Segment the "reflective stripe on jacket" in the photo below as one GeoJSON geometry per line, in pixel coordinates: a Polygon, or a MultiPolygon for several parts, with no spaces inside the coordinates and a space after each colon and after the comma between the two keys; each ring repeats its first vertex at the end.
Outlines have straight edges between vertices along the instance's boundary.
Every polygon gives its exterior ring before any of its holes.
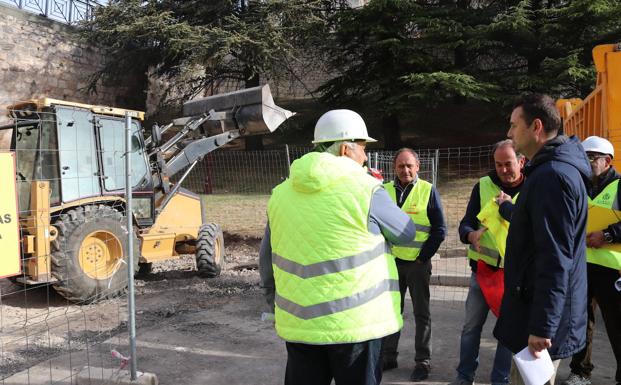
{"type": "Polygon", "coordinates": [[[275,323],[277,334],[286,341],[313,344],[331,344],[359,342],[383,337],[402,329],[397,269],[393,258],[389,253],[383,236],[368,232],[369,205],[373,192],[380,187],[379,181],[367,175],[360,166],[349,158],[322,153],[310,153],[295,161],[291,169],[291,177],[275,188],[268,204],[268,215],[271,231],[272,259],[276,289],[275,304],[275,323]]]}
{"type": "MultiPolygon", "coordinates": [[[[621,269],[621,253],[604,247],[602,248],[587,248],[586,250],[587,262],[599,265],[617,270],[621,269]]],[[[604,207],[619,210],[618,192],[619,180],[617,179],[604,188],[593,200],[589,199],[589,203],[593,203],[604,207]]]]}
{"type": "MultiPolygon", "coordinates": [[[[412,261],[416,260],[424,243],[430,237],[431,224],[427,214],[427,209],[431,194],[432,184],[419,178],[412,187],[401,208],[404,212],[408,214],[416,226],[416,235],[414,240],[409,244],[405,246],[393,246],[391,251],[394,256],[400,259],[405,260],[412,261]]],[[[383,185],[393,201],[397,203],[396,189],[393,181],[383,185]]]]}

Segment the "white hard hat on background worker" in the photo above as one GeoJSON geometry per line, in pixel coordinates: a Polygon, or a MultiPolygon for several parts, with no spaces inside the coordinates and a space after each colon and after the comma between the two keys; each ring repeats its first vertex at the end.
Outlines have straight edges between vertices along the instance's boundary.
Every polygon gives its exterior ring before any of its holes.
{"type": "Polygon", "coordinates": [[[367,128],[361,116],[357,113],[353,111],[345,109],[338,109],[329,111],[322,115],[317,122],[315,126],[313,144],[350,140],[362,140],[368,142],[376,142],[376,140],[368,136],[367,128]]]}
{"type": "Polygon", "coordinates": [[[612,159],[614,157],[614,148],[612,144],[607,140],[601,137],[595,136],[588,136],[582,143],[583,149],[584,147],[585,152],[593,152],[610,155],[612,159]]]}

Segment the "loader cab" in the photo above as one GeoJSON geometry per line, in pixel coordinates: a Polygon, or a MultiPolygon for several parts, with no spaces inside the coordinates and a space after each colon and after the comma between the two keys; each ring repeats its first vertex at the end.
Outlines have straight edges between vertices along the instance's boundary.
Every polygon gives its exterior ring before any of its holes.
{"type": "MultiPolygon", "coordinates": [[[[12,139],[12,147],[16,153],[17,180],[20,212],[25,213],[29,212],[31,182],[35,180],[48,180],[50,184],[50,204],[52,208],[87,201],[108,200],[124,196],[125,188],[125,110],[45,99],[14,107],[14,131],[12,139]]],[[[140,123],[142,115],[138,115],[132,122],[130,182],[133,188],[133,211],[140,225],[153,224],[153,184],[140,123]]]]}

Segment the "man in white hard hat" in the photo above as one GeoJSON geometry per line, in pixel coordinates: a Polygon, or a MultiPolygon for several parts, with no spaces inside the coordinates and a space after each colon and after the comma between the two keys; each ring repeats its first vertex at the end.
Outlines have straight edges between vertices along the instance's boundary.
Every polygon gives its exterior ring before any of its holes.
{"type": "MultiPolygon", "coordinates": [[[[570,366],[571,372],[569,378],[561,385],[591,385],[591,373],[594,367],[591,358],[595,317],[595,309],[599,306],[617,364],[615,381],[617,385],[621,385],[621,293],[617,291],[614,285],[621,271],[621,252],[605,247],[610,244],[621,243],[621,222],[612,224],[602,231],[597,231],[587,234],[588,315],[587,338],[587,346],[578,353],[573,355],[570,366]]],[[[590,136],[581,143],[591,164],[592,172],[592,184],[589,194],[590,201],[595,204],[620,211],[619,180],[621,176],[611,165],[614,154],[613,145],[606,139],[595,136],[590,136]]]]}
{"type": "Polygon", "coordinates": [[[363,119],[355,112],[348,110],[332,110],[323,115],[316,124],[314,139],[317,149],[293,162],[289,178],[274,189],[268,204],[268,224],[259,253],[261,282],[268,303],[275,311],[275,325],[278,335],[285,340],[288,354],[285,385],[329,385],[334,378],[336,385],[375,385],[381,382],[381,338],[401,329],[400,298],[397,269],[388,244],[406,244],[416,236],[415,226],[408,216],[393,203],[379,181],[366,173],[362,166],[366,160],[365,143],[376,141],[369,137],[363,119]]]}

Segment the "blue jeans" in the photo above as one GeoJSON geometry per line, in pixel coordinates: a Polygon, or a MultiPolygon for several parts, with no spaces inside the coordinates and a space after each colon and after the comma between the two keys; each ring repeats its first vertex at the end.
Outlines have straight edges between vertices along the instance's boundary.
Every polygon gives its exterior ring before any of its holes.
{"type": "MultiPolygon", "coordinates": [[[[470,279],[470,284],[465,307],[465,321],[461,336],[460,351],[460,360],[457,370],[459,378],[469,382],[473,382],[479,362],[479,352],[481,333],[489,311],[489,307],[485,299],[476,279],[476,273],[473,272],[470,279]]],[[[498,342],[496,349],[492,372],[490,378],[492,385],[508,384],[512,358],[512,353],[498,342]]]]}

